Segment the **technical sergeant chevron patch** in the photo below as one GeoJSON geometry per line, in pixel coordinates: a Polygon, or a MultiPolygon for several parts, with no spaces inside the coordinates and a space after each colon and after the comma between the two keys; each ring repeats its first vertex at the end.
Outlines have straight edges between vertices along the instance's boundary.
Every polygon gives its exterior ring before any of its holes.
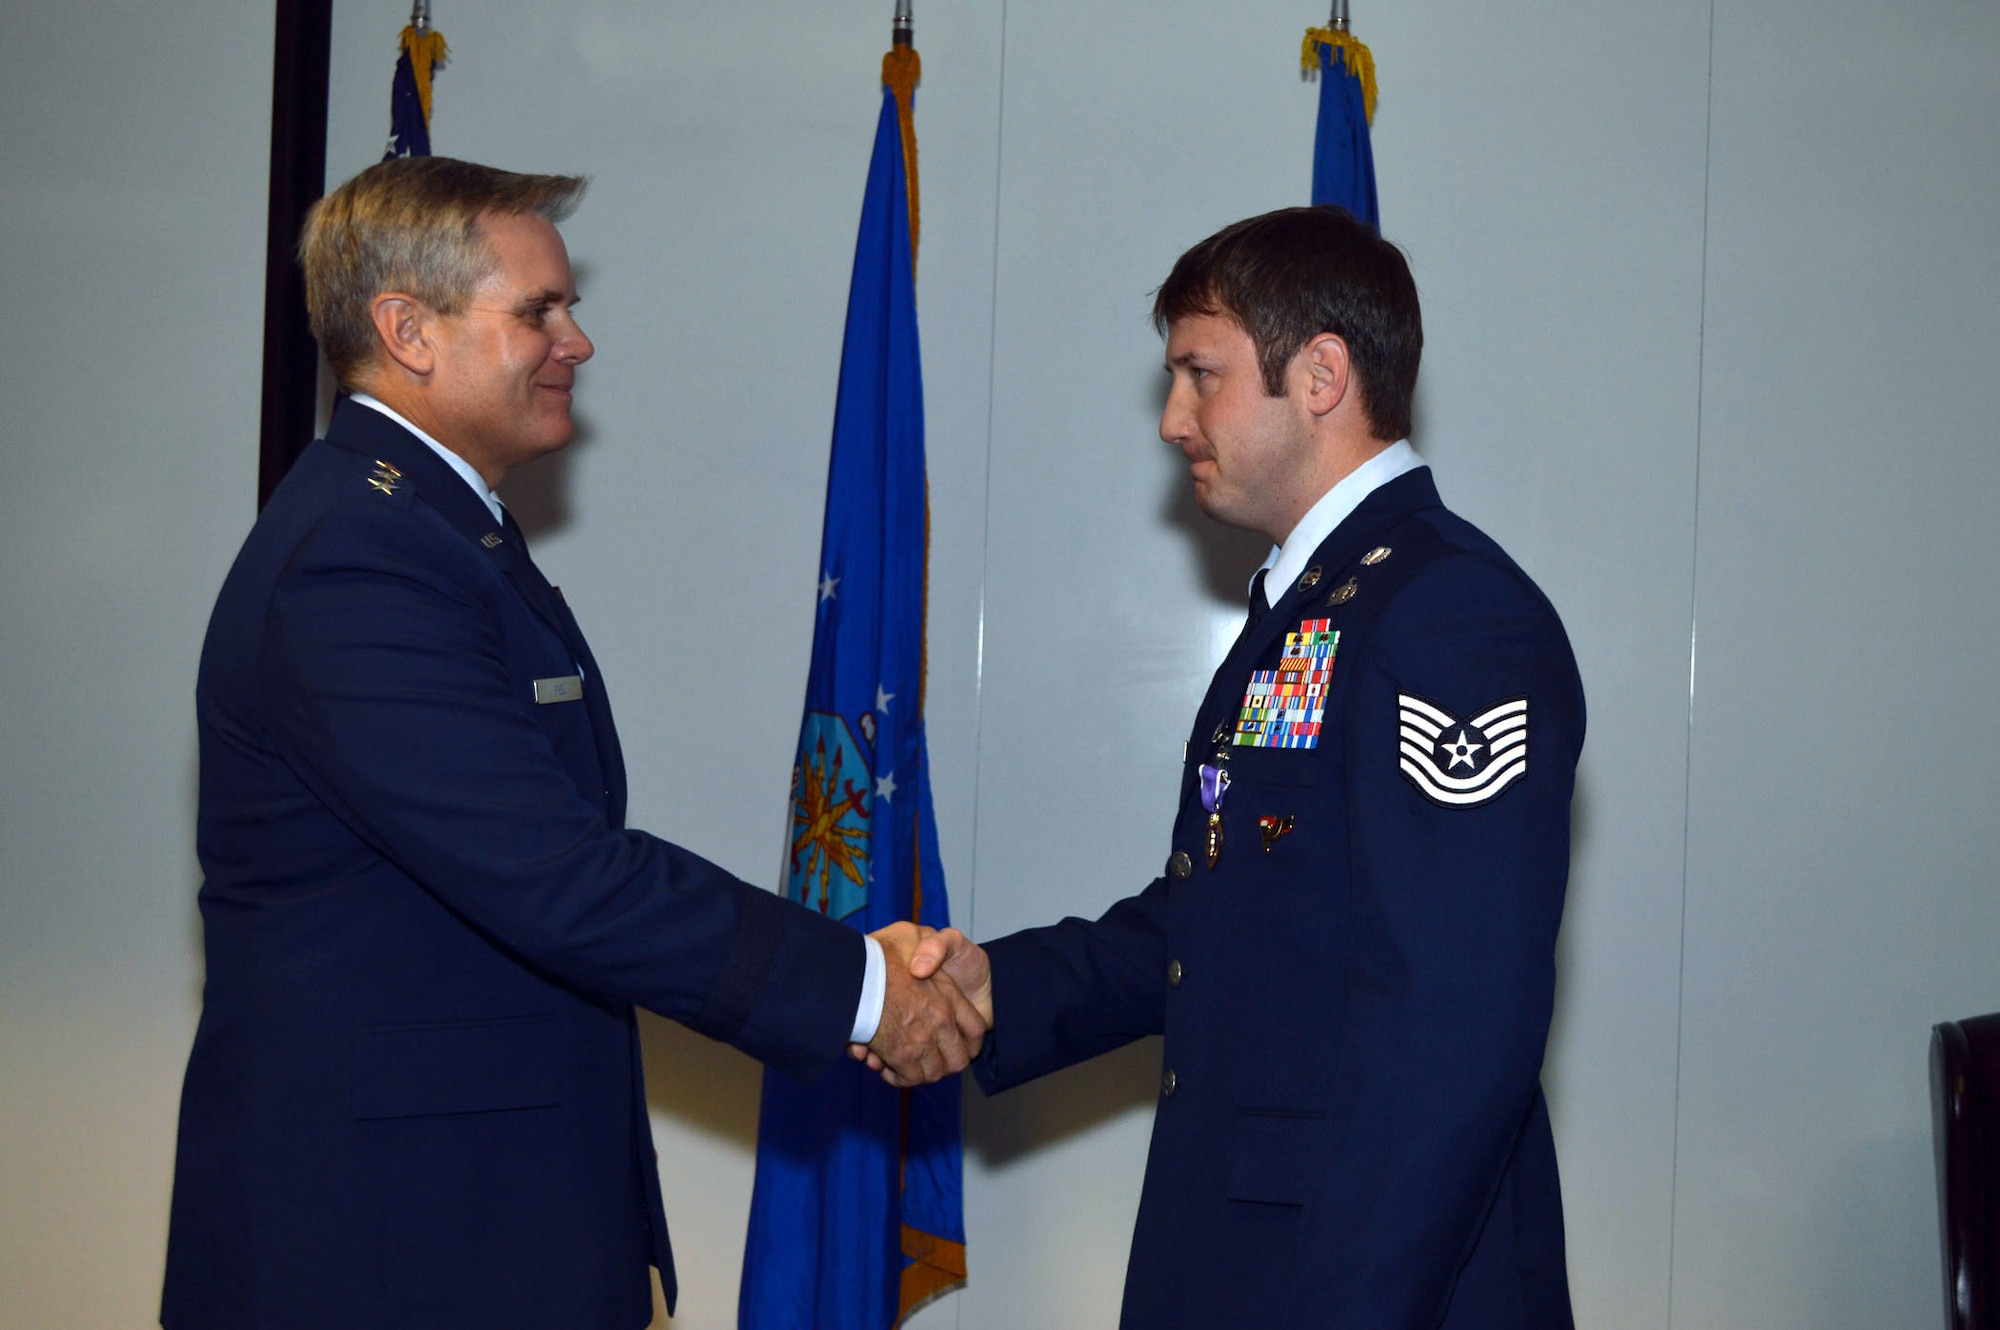
{"type": "Polygon", "coordinates": [[[1527,772],[1528,700],[1524,695],[1499,702],[1462,721],[1422,696],[1398,691],[1399,765],[1404,775],[1428,799],[1447,807],[1466,808],[1490,802],[1527,772]]]}

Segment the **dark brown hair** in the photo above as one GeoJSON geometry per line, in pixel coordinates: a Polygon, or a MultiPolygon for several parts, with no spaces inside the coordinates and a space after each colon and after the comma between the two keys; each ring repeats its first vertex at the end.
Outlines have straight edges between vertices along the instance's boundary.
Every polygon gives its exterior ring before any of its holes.
{"type": "Polygon", "coordinates": [[[1286,367],[1305,344],[1320,333],[1333,333],[1344,340],[1360,387],[1360,400],[1375,437],[1390,442],[1410,434],[1412,399],[1422,347],[1421,316],[1417,292],[1404,255],[1374,229],[1336,206],[1286,208],[1237,222],[1191,248],[1177,262],[1156,296],[1152,317],[1163,336],[1173,321],[1188,316],[1225,314],[1244,328],[1256,347],[1267,394],[1282,396],[1286,367]]]}

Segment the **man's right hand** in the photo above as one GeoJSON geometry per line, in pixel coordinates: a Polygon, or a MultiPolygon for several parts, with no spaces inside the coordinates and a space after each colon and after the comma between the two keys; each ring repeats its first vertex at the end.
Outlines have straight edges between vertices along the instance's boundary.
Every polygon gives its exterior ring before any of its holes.
{"type": "Polygon", "coordinates": [[[919,978],[931,978],[941,970],[979,1014],[988,1030],[994,1022],[991,968],[985,951],[956,929],[948,928],[924,935],[911,958],[910,965],[912,976],[919,978]]]}
{"type": "MultiPolygon", "coordinates": [[[[901,1066],[880,1047],[884,1030],[878,1029],[876,1041],[868,1045],[850,1045],[850,1054],[882,1074],[886,1082],[899,1086],[927,1083],[963,1069],[972,1056],[976,1056],[993,1021],[990,966],[985,952],[956,929],[932,930],[901,923],[874,935],[882,943],[889,971],[889,1002],[893,1002],[898,978],[918,988],[934,985],[952,1003],[956,1025],[969,1052],[965,1061],[953,1064],[948,1057],[934,1064],[944,1068],[931,1075],[920,1057],[916,1066],[901,1066]]],[[[884,1029],[889,1022],[889,1005],[885,1002],[884,1029]]]]}
{"type": "Polygon", "coordinates": [[[963,1070],[977,1054],[989,1025],[990,999],[982,1007],[967,999],[947,971],[940,975],[938,961],[917,962],[919,946],[937,934],[909,923],[899,923],[872,934],[883,949],[887,972],[883,1012],[874,1038],[864,1047],[857,1045],[850,1050],[857,1059],[864,1059],[892,1085],[903,1087],[929,1083],[963,1070]]]}

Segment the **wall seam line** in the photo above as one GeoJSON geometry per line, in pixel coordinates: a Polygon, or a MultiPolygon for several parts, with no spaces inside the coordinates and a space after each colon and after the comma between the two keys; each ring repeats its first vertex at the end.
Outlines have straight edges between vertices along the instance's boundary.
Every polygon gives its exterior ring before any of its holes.
{"type": "Polygon", "coordinates": [[[1681,1185],[1679,1166],[1685,1023],[1687,937],[1692,808],[1692,772],[1695,740],[1700,568],[1701,471],[1705,406],[1706,339],[1712,187],[1716,0],[1710,0],[1708,18],[1700,273],[1698,291],[1697,367],[1692,492],[1693,505],[1690,554],[1688,688],[1683,781],[1682,863],[1678,949],[1667,1272],[1666,1327],[1673,1330],[1679,1205],[1681,1185]]]}
{"type": "Polygon", "coordinates": [[[975,657],[974,748],[971,878],[967,891],[965,933],[974,936],[978,890],[983,739],[987,598],[990,582],[994,421],[997,380],[998,310],[1000,282],[1002,201],[1004,181],[1004,146],[1008,4],[1003,0],[1000,9],[1000,47],[995,122],[995,189],[993,211],[991,282],[989,300],[988,378],[982,503],[983,511],[979,601],[975,657]]]}
{"type": "MultiPolygon", "coordinates": [[[[963,933],[976,938],[976,913],[980,877],[981,791],[983,768],[984,699],[987,599],[990,582],[994,413],[997,380],[998,306],[1000,282],[1001,224],[1004,175],[1004,145],[1008,19],[1008,0],[1001,0],[999,20],[1000,42],[995,115],[994,193],[991,272],[989,298],[988,372],[978,608],[976,622],[972,805],[970,859],[970,879],[966,890],[963,933]]],[[[950,1300],[953,1328],[962,1327],[965,1304],[962,1287],[950,1300]]],[[[972,1233],[968,1225],[966,1232],[969,1270],[972,1233]]],[[[970,1189],[962,1187],[962,1198],[970,1189]]]]}

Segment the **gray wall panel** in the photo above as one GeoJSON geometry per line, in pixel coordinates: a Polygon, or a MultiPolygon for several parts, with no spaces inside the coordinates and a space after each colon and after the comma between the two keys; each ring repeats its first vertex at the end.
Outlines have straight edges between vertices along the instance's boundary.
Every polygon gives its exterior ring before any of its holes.
{"type": "Polygon", "coordinates": [[[272,26],[268,5],[212,0],[180,6],[122,6],[101,25],[62,7],[8,5],[0,14],[0,114],[11,129],[0,146],[0,260],[11,312],[0,323],[0,626],[0,995],[0,1327],[147,1325],[156,1318],[180,1077],[194,1028],[201,973],[194,910],[192,682],[208,605],[255,505],[272,26]]]}
{"type": "Polygon", "coordinates": [[[1991,867],[2000,849],[1986,760],[2000,723],[1989,679],[2000,633],[1991,579],[2000,544],[1986,512],[2000,486],[1992,423],[2000,404],[1990,364],[2000,333],[2000,263],[1994,251],[2000,172],[1990,113],[2000,89],[2000,25],[1991,6],[1939,3],[1904,7],[1889,24],[1860,5],[1718,4],[1713,187],[1701,477],[1699,619],[1675,1292],[1676,1324],[1821,1328],[1935,1324],[1940,1316],[1925,1063],[1928,1025],[2000,1005],[2000,908],[1991,867]]]}

